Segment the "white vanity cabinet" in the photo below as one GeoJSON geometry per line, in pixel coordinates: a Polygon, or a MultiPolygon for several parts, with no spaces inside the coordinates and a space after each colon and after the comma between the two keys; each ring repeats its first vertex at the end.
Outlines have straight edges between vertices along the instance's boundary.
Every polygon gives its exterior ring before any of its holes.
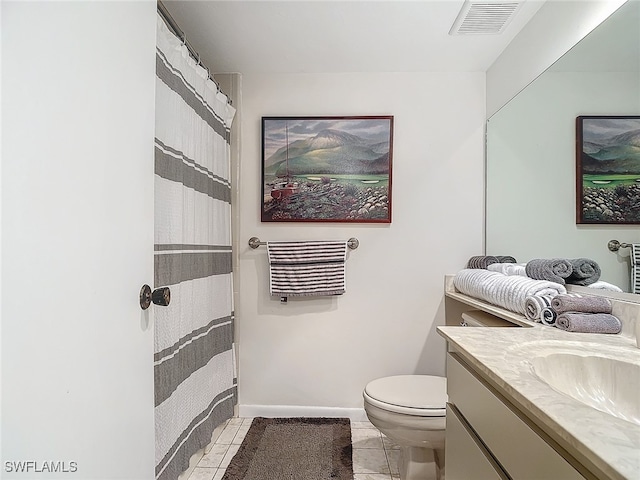
{"type": "Polygon", "coordinates": [[[488,384],[455,352],[449,352],[447,358],[447,372],[449,404],[447,409],[446,460],[447,480],[477,480],[502,479],[525,480],[582,480],[593,477],[583,475],[574,468],[563,451],[556,445],[552,446],[539,430],[533,425],[512,405],[488,384]]]}
{"type": "Polygon", "coordinates": [[[506,480],[509,478],[487,449],[460,412],[452,404],[448,404],[446,412],[446,440],[447,444],[445,456],[446,474],[446,479],[506,480]]]}
{"type": "MultiPolygon", "coordinates": [[[[535,480],[640,480],[640,424],[620,418],[559,392],[537,375],[532,360],[538,356],[543,357],[555,348],[567,348],[577,356],[593,356],[594,348],[632,364],[638,364],[640,357],[633,334],[636,322],[640,319],[640,301],[600,294],[611,299],[613,314],[622,321],[622,334],[614,335],[573,333],[531,322],[521,315],[463,294],[454,288],[452,275],[445,278],[445,325],[437,327],[437,331],[447,341],[447,384],[448,396],[445,458],[447,480],[482,480],[486,479],[535,480]]],[[[585,287],[576,287],[576,293],[591,294],[585,287]]]]}

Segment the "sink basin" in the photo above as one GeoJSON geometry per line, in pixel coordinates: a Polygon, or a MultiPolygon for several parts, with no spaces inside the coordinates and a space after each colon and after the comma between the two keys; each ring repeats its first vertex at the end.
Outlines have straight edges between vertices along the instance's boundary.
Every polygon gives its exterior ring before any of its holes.
{"type": "Polygon", "coordinates": [[[640,361],[615,359],[615,352],[607,352],[601,348],[595,349],[583,346],[579,350],[570,348],[565,345],[555,348],[548,346],[533,353],[529,360],[536,376],[555,390],[593,408],[624,420],[640,425],[640,361]]]}

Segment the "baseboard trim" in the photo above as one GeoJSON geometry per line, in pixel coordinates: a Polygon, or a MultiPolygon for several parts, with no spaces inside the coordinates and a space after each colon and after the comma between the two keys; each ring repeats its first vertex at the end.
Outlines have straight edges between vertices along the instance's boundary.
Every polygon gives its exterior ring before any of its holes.
{"type": "Polygon", "coordinates": [[[315,417],[338,418],[348,418],[353,421],[367,421],[367,417],[363,408],[350,408],[328,407],[276,405],[239,405],[238,413],[240,417],[262,417],[271,418],[294,417],[315,417]]]}

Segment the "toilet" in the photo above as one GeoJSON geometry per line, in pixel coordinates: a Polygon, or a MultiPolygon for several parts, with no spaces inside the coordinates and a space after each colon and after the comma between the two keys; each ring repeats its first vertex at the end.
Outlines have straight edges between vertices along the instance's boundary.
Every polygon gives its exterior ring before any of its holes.
{"type": "Polygon", "coordinates": [[[444,480],[445,420],[447,398],[445,377],[425,375],[400,375],[376,379],[367,384],[363,393],[365,411],[371,423],[390,439],[400,446],[399,472],[401,480],[444,480]]]}

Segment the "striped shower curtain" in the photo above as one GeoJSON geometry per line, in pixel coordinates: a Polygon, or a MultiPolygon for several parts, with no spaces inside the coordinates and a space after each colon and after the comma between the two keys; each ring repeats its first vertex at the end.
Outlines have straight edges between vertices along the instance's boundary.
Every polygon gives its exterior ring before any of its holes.
{"type": "Polygon", "coordinates": [[[197,66],[180,40],[171,33],[158,15],[156,63],[155,214],[155,288],[168,285],[171,290],[170,306],[155,308],[155,330],[154,369],[155,381],[156,479],[173,480],[188,467],[190,457],[210,442],[213,429],[233,415],[237,389],[234,360],[231,243],[230,127],[235,111],[202,67],[197,66]]]}

